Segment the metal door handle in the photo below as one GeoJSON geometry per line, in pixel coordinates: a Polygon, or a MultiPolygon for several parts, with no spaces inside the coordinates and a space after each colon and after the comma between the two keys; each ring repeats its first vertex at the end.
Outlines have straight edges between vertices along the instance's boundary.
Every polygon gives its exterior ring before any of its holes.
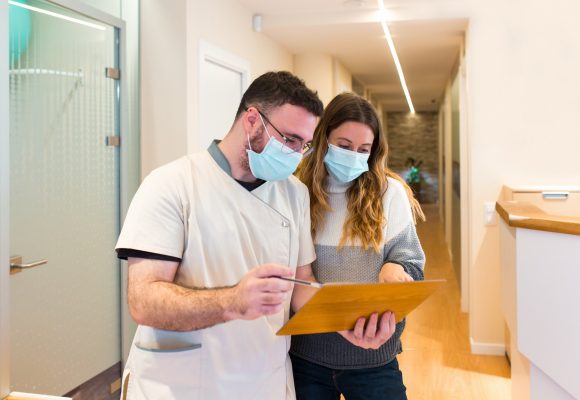
{"type": "Polygon", "coordinates": [[[15,257],[11,257],[10,262],[10,273],[12,274],[20,272],[24,269],[28,269],[43,265],[48,263],[48,260],[44,259],[31,262],[26,264],[22,263],[22,258],[21,256],[17,256],[15,257]]]}
{"type": "Polygon", "coordinates": [[[553,199],[566,200],[569,196],[569,192],[565,191],[543,191],[542,194],[543,198],[548,200],[553,199]]]}

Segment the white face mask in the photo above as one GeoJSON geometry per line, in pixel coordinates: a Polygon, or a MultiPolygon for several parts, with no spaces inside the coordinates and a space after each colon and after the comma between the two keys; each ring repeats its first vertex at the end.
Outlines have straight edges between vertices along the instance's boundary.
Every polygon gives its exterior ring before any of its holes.
{"type": "Polygon", "coordinates": [[[260,154],[253,151],[248,136],[248,141],[250,148],[247,152],[249,161],[250,169],[252,173],[256,178],[268,181],[284,180],[288,178],[296,169],[302,159],[302,154],[291,149],[280,142],[270,135],[261,115],[258,114],[266,132],[269,136],[269,140],[260,154]]]}

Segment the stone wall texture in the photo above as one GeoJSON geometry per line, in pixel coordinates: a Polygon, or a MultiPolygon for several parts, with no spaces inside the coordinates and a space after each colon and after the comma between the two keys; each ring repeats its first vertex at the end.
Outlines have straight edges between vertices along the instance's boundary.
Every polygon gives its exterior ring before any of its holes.
{"type": "Polygon", "coordinates": [[[410,157],[423,162],[421,169],[421,188],[420,199],[422,203],[438,203],[438,112],[419,112],[414,114],[399,112],[390,112],[386,114],[387,134],[389,148],[388,167],[405,178],[408,168],[405,164],[406,160],[410,157]]]}

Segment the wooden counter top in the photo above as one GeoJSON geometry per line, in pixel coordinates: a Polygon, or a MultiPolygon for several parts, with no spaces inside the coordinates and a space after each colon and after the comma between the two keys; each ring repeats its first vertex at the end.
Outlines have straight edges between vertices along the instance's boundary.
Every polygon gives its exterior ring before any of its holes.
{"type": "Polygon", "coordinates": [[[47,395],[21,393],[12,393],[6,397],[1,400],[72,400],[72,397],[62,397],[47,395]]]}
{"type": "Polygon", "coordinates": [[[580,235],[580,217],[559,216],[547,214],[536,206],[530,203],[515,201],[498,201],[496,204],[496,210],[501,217],[509,226],[567,234],[580,235]]]}

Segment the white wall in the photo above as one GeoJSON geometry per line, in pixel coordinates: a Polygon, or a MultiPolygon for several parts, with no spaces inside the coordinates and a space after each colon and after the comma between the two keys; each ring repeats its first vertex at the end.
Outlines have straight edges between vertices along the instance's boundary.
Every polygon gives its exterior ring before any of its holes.
{"type": "Polygon", "coordinates": [[[485,227],[483,220],[483,202],[498,200],[502,184],[577,184],[580,180],[580,162],[578,156],[580,145],[580,51],[580,25],[576,22],[580,11],[580,2],[559,0],[546,5],[544,1],[509,2],[494,0],[483,2],[472,0],[471,5],[469,33],[466,43],[469,131],[470,170],[468,180],[471,192],[470,205],[471,237],[470,276],[470,329],[473,348],[480,352],[501,352],[503,342],[503,324],[500,308],[499,238],[497,226],[485,227]]]}
{"type": "MultiPolygon", "coordinates": [[[[140,183],[140,82],[140,63],[139,50],[140,46],[139,29],[139,16],[140,0],[121,0],[121,18],[126,22],[125,31],[125,71],[122,76],[127,94],[125,116],[125,121],[121,151],[121,218],[124,219],[131,200],[140,183]]],[[[122,295],[121,302],[121,346],[123,363],[126,362],[133,337],[136,329],[136,325],[129,313],[127,302],[127,268],[123,260],[121,271],[121,291],[122,295]]]]}
{"type": "MultiPolygon", "coordinates": [[[[198,47],[201,40],[250,62],[250,80],[270,70],[292,70],[292,55],[265,35],[252,31],[252,12],[233,0],[192,1],[180,0],[165,1],[159,0],[143,0],[141,4],[142,104],[142,171],[143,177],[153,169],[186,154],[189,139],[196,149],[199,132],[198,101],[198,47]]],[[[224,119],[233,121],[235,115],[223,115],[224,119]]],[[[224,136],[226,131],[215,135],[224,136]]]]}
{"type": "Polygon", "coordinates": [[[121,12],[122,5],[121,4],[123,0],[81,0],[82,2],[87,4],[106,13],[121,19],[122,10],[121,12]]]}

